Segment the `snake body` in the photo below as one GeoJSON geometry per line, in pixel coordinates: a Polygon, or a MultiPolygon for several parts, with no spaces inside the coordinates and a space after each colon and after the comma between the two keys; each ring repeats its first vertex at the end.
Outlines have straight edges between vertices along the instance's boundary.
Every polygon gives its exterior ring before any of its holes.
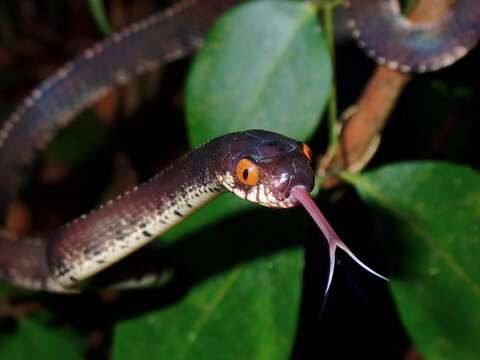
{"type": "MultiPolygon", "coordinates": [[[[0,276],[21,287],[61,292],[71,290],[80,282],[136,250],[183,219],[187,215],[222,191],[231,191],[243,198],[272,207],[290,207],[298,203],[289,193],[296,187],[312,190],[313,173],[300,143],[277,134],[256,130],[225,135],[193,151],[146,183],[54,232],[51,237],[44,239],[20,237],[0,229],[0,276]],[[235,174],[235,163],[247,157],[263,169],[259,185],[247,187],[239,182],[241,175],[235,174]]],[[[88,49],[68,63],[31,92],[3,125],[0,132],[0,210],[3,214],[9,202],[16,194],[23,170],[31,164],[37,151],[43,148],[59,129],[67,125],[76,114],[118,84],[122,84],[134,76],[191,53],[200,46],[203,36],[220,14],[238,2],[231,0],[184,0],[163,12],[132,25],[88,49]]],[[[348,25],[362,46],[367,47],[369,54],[391,67],[405,71],[409,70],[426,71],[447,65],[464,54],[477,43],[480,31],[480,2],[473,0],[457,0],[449,13],[439,22],[428,26],[414,26],[399,14],[397,2],[388,0],[346,1],[348,25]]]]}
{"type": "Polygon", "coordinates": [[[480,31],[480,2],[475,0],[456,0],[446,13],[437,22],[424,24],[416,24],[401,15],[399,4],[397,0],[347,0],[344,5],[347,13],[346,19],[347,25],[360,46],[365,49],[368,55],[376,59],[378,63],[383,64],[393,70],[399,70],[403,72],[421,72],[433,71],[451,64],[463,56],[478,43],[480,31]]]}

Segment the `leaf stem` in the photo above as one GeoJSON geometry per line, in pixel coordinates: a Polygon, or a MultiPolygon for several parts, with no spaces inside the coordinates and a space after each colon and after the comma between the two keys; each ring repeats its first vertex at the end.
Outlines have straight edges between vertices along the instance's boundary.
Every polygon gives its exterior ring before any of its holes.
{"type": "Polygon", "coordinates": [[[88,0],[89,7],[97,25],[104,35],[110,35],[112,32],[106,14],[104,4],[102,0],[88,0]]]}
{"type": "Polygon", "coordinates": [[[323,17],[326,37],[327,45],[329,50],[332,66],[332,82],[328,107],[329,131],[329,142],[328,153],[334,156],[338,149],[339,143],[338,120],[337,98],[337,94],[335,76],[335,55],[334,36],[333,15],[333,11],[335,7],[343,3],[343,0],[329,0],[325,1],[322,1],[320,6],[323,10],[323,17]]]}

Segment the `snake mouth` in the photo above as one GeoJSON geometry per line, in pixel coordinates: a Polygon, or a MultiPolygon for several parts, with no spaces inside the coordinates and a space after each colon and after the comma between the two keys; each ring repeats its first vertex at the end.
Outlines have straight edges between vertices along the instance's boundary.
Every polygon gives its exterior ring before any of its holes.
{"type": "Polygon", "coordinates": [[[286,200],[284,201],[288,203],[295,204],[292,206],[297,206],[302,205],[302,204],[298,197],[298,194],[302,193],[309,197],[310,197],[310,192],[307,187],[308,186],[300,185],[295,185],[295,186],[288,190],[288,191],[285,195],[286,200]]]}
{"type": "Polygon", "coordinates": [[[295,207],[299,204],[298,200],[293,196],[288,193],[286,194],[275,189],[270,188],[262,184],[261,184],[245,190],[240,188],[236,188],[232,189],[233,193],[240,197],[244,199],[258,204],[266,207],[279,209],[295,207]]]}

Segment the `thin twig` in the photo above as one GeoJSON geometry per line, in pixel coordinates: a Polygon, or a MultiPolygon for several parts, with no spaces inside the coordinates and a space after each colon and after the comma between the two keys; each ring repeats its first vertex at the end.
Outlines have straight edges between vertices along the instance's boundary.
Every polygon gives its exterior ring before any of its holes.
{"type": "Polygon", "coordinates": [[[338,149],[339,140],[338,125],[338,118],[336,89],[335,74],[335,52],[334,37],[333,14],[334,7],[338,5],[338,2],[329,1],[324,4],[323,9],[324,24],[327,44],[329,50],[332,67],[332,83],[330,93],[328,109],[329,127],[329,143],[328,152],[332,154],[336,154],[338,149]]]}

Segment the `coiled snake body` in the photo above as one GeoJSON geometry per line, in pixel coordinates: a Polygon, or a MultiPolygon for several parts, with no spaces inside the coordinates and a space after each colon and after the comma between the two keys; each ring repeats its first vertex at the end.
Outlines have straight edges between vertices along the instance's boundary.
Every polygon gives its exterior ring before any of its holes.
{"type": "MultiPolygon", "coordinates": [[[[19,237],[0,229],[0,276],[21,287],[59,292],[69,292],[82,281],[131,253],[182,220],[187,215],[222,191],[231,191],[243,198],[271,207],[290,207],[302,202],[322,228],[330,244],[331,264],[329,284],[333,273],[333,259],[336,247],[340,247],[359,262],[316,210],[306,194],[313,189],[314,174],[309,164],[311,154],[305,145],[281,135],[259,130],[250,130],[220,137],[193,151],[149,181],[58,230],[48,239],[19,237]]],[[[112,86],[126,82],[133,76],[143,73],[194,51],[217,16],[238,2],[231,0],[184,0],[163,12],[130,26],[86,50],[46,80],[30,94],[4,123],[0,133],[0,204],[2,213],[16,193],[22,172],[33,161],[36,151],[40,149],[80,111],[107,92],[112,86]]],[[[345,3],[349,16],[348,25],[362,46],[381,63],[403,71],[428,71],[447,65],[463,55],[477,43],[480,30],[480,3],[475,0],[457,0],[442,20],[434,24],[414,26],[399,14],[397,1],[385,0],[350,0],[345,3]]]]}

